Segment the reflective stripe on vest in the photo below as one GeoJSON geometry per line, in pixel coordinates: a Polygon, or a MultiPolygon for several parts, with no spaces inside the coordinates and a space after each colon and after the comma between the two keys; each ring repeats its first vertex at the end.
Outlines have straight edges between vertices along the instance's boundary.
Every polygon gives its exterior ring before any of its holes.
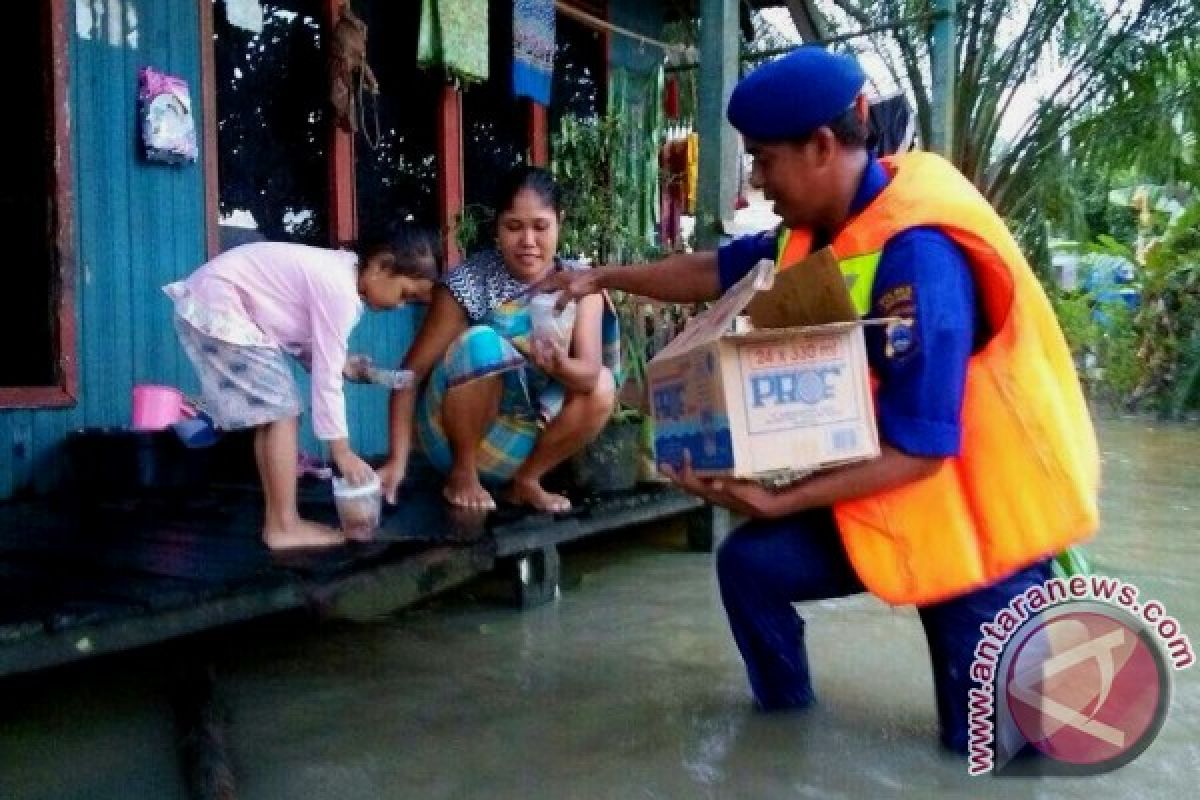
{"type": "MultiPolygon", "coordinates": [[[[840,259],[837,264],[842,272],[855,309],[860,316],[866,316],[870,309],[873,287],[881,258],[882,250],[840,259]]],[[[778,237],[776,269],[782,271],[797,264],[808,255],[808,244],[794,241],[790,231],[783,229],[778,237]]]]}

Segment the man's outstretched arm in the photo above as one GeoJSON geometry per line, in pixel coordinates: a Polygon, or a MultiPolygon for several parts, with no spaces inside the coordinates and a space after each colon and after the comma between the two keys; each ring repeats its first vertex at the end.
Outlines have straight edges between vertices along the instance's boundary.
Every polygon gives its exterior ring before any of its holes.
{"type": "Polygon", "coordinates": [[[560,271],[543,280],[534,287],[537,292],[561,292],[558,302],[559,307],[588,295],[604,290],[616,290],[665,302],[699,302],[717,299],[722,294],[716,251],[676,254],[654,262],[627,266],[599,266],[588,270],[560,271]]]}

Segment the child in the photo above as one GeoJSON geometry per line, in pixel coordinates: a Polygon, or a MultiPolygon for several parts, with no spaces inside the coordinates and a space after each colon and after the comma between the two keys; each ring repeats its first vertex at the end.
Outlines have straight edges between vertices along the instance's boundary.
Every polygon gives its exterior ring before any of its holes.
{"type": "Polygon", "coordinates": [[[296,502],[299,396],[286,355],[294,356],[311,373],[313,425],[317,437],[327,443],[340,474],[355,485],[371,481],[374,472],[349,446],[343,386],[348,339],[365,306],[373,310],[388,310],[410,301],[427,300],[440,271],[435,236],[406,224],[387,240],[348,251],[270,242],[246,244],[221,254],[184,279],[163,288],[174,302],[176,332],[199,376],[205,400],[217,426],[227,430],[255,428],[255,457],[265,496],[263,541],[275,550],[341,545],[343,538],[335,529],[300,518],[296,502]]]}

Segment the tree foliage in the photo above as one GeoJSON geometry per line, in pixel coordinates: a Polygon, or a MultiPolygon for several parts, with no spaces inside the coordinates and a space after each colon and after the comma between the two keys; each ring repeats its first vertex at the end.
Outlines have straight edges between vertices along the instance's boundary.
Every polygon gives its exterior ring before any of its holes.
{"type": "MultiPolygon", "coordinates": [[[[951,152],[952,159],[1003,215],[1017,222],[1044,219],[1046,203],[1058,205],[1065,214],[1077,207],[1060,183],[1066,163],[1079,158],[1112,156],[1114,149],[1132,147],[1148,136],[1161,143],[1169,139],[1178,105],[1170,99],[1172,90],[1190,93],[1193,103],[1197,90],[1176,80],[1190,69],[1189,53],[1200,17],[1200,8],[1191,0],[958,0],[954,60],[958,77],[953,102],[955,129],[951,152]],[[1033,102],[1033,114],[1015,126],[1014,115],[1027,103],[1033,102]]],[[[836,35],[890,21],[916,18],[924,20],[853,41],[859,52],[877,55],[895,83],[909,94],[917,114],[918,133],[928,143],[933,123],[930,65],[933,25],[931,0],[821,0],[836,35]]]]}

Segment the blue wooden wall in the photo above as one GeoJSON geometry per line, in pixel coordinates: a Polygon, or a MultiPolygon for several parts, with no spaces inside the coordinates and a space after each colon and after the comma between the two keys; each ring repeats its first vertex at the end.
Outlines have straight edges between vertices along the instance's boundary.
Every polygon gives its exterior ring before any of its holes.
{"type": "Polygon", "coordinates": [[[137,70],[146,64],[182,76],[191,84],[198,117],[200,68],[197,0],[116,0],[104,3],[67,3],[71,28],[70,109],[74,171],[78,352],[80,401],[73,409],[0,411],[0,498],[31,487],[45,488],[56,482],[62,471],[62,443],[69,430],[83,426],[118,425],[128,422],[130,387],[137,381],[181,382],[186,374],[182,355],[170,334],[170,308],[157,288],[194,266],[204,254],[204,200],[202,163],[173,167],[148,165],[138,156],[136,129],[137,70]]]}

